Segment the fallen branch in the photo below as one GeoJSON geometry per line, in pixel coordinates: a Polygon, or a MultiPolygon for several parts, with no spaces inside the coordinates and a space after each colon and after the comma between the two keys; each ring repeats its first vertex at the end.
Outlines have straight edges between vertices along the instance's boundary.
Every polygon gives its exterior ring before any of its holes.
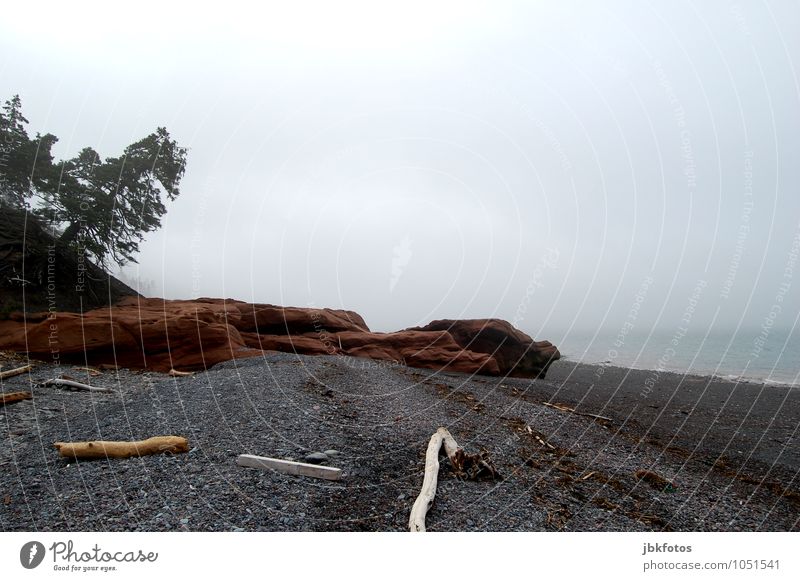
{"type": "Polygon", "coordinates": [[[425,469],[423,483],[420,493],[413,505],[409,520],[409,527],[411,532],[425,532],[425,519],[427,512],[432,505],[435,497],[438,480],[439,462],[438,458],[445,434],[451,437],[448,431],[444,428],[439,428],[430,441],[426,453],[425,469]]]}
{"type": "Polygon", "coordinates": [[[193,373],[191,372],[180,371],[176,370],[173,367],[168,373],[169,376],[176,377],[184,377],[193,375],[193,373]]]}
{"type": "Polygon", "coordinates": [[[596,420],[608,422],[613,422],[612,418],[600,415],[575,411],[574,413],[578,415],[591,418],[596,420]]]}
{"type": "Polygon", "coordinates": [[[293,475],[305,476],[330,480],[339,480],[341,476],[341,469],[278,459],[245,454],[237,456],[237,464],[240,466],[275,470],[282,473],[293,475]]]}
{"type": "Polygon", "coordinates": [[[27,365],[22,367],[0,372],[0,380],[5,379],[19,375],[28,372],[32,369],[32,365],[27,365]]]}
{"type": "Polygon", "coordinates": [[[670,481],[653,471],[644,469],[640,469],[635,472],[634,475],[637,479],[641,480],[649,484],[652,488],[666,492],[674,492],[676,488],[674,484],[670,481]]]}
{"type": "Polygon", "coordinates": [[[456,474],[475,480],[481,478],[500,478],[498,474],[486,452],[482,451],[478,454],[468,455],[460,448],[455,440],[446,428],[440,427],[432,436],[426,452],[425,470],[422,488],[420,493],[413,505],[409,519],[409,528],[411,532],[425,532],[425,516],[435,500],[438,478],[440,449],[444,449],[456,474]]]}
{"type": "Polygon", "coordinates": [[[98,376],[103,374],[100,370],[90,367],[74,367],[73,369],[77,370],[78,371],[84,371],[88,374],[92,376],[98,376]]]}
{"type": "Polygon", "coordinates": [[[555,446],[545,440],[539,436],[535,434],[535,439],[543,446],[545,446],[553,450],[555,449],[555,446]]]}
{"type": "Polygon", "coordinates": [[[584,412],[580,412],[563,404],[554,404],[547,402],[540,402],[544,405],[559,410],[568,412],[598,420],[610,422],[614,420],[608,417],[584,412]]]}
{"type": "Polygon", "coordinates": [[[44,381],[39,385],[43,386],[66,387],[84,391],[104,393],[113,393],[114,390],[107,388],[95,387],[69,379],[59,378],[44,381]]]}
{"type": "Polygon", "coordinates": [[[21,282],[23,286],[26,284],[31,284],[31,282],[27,280],[21,278],[17,276],[13,277],[8,278],[9,281],[17,282],[21,282]]]}
{"type": "Polygon", "coordinates": [[[188,452],[188,440],[182,437],[174,436],[159,436],[140,441],[95,441],[70,443],[66,442],[56,442],[54,446],[62,457],[78,459],[125,458],[165,453],[177,453],[188,452]]]}
{"type": "Polygon", "coordinates": [[[0,405],[6,405],[17,402],[25,400],[32,399],[32,395],[28,392],[12,392],[0,394],[0,405]]]}
{"type": "Polygon", "coordinates": [[[541,402],[542,404],[543,405],[556,409],[563,411],[574,412],[574,408],[567,407],[566,405],[562,404],[555,404],[547,402],[541,402]]]}

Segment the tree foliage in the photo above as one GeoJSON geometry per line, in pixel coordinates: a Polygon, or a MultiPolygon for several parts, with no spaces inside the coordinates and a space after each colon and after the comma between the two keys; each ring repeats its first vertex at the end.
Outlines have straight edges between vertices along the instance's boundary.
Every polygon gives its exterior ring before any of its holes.
{"type": "Polygon", "coordinates": [[[73,159],[54,161],[51,151],[58,138],[51,134],[28,136],[19,96],[7,100],[0,114],[0,204],[7,207],[29,210],[53,229],[60,243],[73,246],[79,251],[87,253],[106,268],[112,261],[120,265],[132,261],[145,234],[158,228],[166,211],[165,200],[174,200],[180,193],[179,187],[186,168],[187,150],[177,144],[164,127],[126,147],[119,157],[102,158],[98,152],[89,147],[82,149],[73,159]]]}

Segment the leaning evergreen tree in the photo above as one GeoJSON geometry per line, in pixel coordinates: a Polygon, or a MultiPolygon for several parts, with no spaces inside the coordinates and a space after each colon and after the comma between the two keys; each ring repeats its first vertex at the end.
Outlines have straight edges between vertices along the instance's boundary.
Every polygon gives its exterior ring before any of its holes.
{"type": "Polygon", "coordinates": [[[50,134],[38,135],[32,140],[25,129],[28,121],[22,114],[20,96],[15,96],[4,104],[0,113],[0,203],[5,207],[16,209],[28,209],[30,200],[37,191],[45,191],[52,187],[50,181],[53,177],[53,159],[50,151],[57,138],[50,134]]]}
{"type": "Polygon", "coordinates": [[[185,171],[187,151],[173,140],[165,128],[158,128],[154,133],[126,147],[121,156],[103,158],[92,148],[84,148],[75,158],[55,163],[50,152],[57,138],[50,134],[29,139],[25,127],[27,120],[22,116],[19,96],[7,101],[0,116],[0,128],[8,153],[8,163],[0,167],[2,182],[0,202],[11,207],[29,209],[52,228],[60,244],[70,246],[89,255],[99,264],[108,268],[112,262],[121,265],[133,260],[145,234],[158,228],[166,211],[165,200],[173,200],[180,194],[179,185],[185,171]]]}

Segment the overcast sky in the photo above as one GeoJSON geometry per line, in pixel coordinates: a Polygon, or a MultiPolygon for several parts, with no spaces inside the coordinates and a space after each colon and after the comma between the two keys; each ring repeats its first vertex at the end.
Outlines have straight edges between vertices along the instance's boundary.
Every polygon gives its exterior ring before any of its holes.
{"type": "Polygon", "coordinates": [[[108,157],[162,125],[191,152],[180,198],[170,205],[161,230],[150,235],[126,275],[153,282],[149,292],[171,298],[211,296],[288,305],[345,308],[360,312],[374,330],[394,330],[442,318],[501,317],[534,335],[552,338],[566,329],[620,329],[634,312],[635,324],[674,330],[690,309],[691,328],[758,326],[779,306],[776,322],[792,327],[800,310],[799,279],[788,293],[780,286],[800,277],[796,260],[800,233],[800,36],[800,6],[795,0],[768,2],[629,2],[486,2],[395,2],[390,9],[371,2],[282,2],[260,10],[233,2],[175,8],[164,3],[18,3],[4,6],[0,29],[0,76],[4,99],[19,92],[31,130],[59,135],[56,155],[67,158],[89,144],[108,157]]]}

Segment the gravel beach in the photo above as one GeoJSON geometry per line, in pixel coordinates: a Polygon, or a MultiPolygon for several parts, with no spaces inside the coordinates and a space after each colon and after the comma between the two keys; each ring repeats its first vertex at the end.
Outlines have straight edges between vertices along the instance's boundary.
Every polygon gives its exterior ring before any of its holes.
{"type": "MultiPolygon", "coordinates": [[[[406,531],[410,508],[421,487],[427,442],[439,426],[446,426],[467,453],[485,449],[504,478],[499,481],[469,481],[456,479],[443,459],[436,500],[426,519],[430,531],[721,531],[800,530],[800,451],[798,447],[800,389],[563,362],[554,363],[546,380],[505,379],[414,369],[367,359],[270,353],[261,358],[229,361],[192,376],[175,378],[159,373],[109,369],[96,376],[72,367],[38,363],[30,374],[2,380],[3,392],[33,389],[34,399],[0,407],[0,528],[5,531],[406,531]],[[68,461],[57,456],[54,441],[143,439],[157,434],[187,436],[190,453],[95,461],[68,461]],[[311,453],[327,453],[327,464],[344,470],[341,481],[319,480],[236,466],[236,457],[243,453],[303,461],[311,453]],[[33,385],[63,373],[93,385],[113,388],[114,394],[75,392],[33,385]]],[[[5,355],[4,370],[26,362],[5,355]]]]}

